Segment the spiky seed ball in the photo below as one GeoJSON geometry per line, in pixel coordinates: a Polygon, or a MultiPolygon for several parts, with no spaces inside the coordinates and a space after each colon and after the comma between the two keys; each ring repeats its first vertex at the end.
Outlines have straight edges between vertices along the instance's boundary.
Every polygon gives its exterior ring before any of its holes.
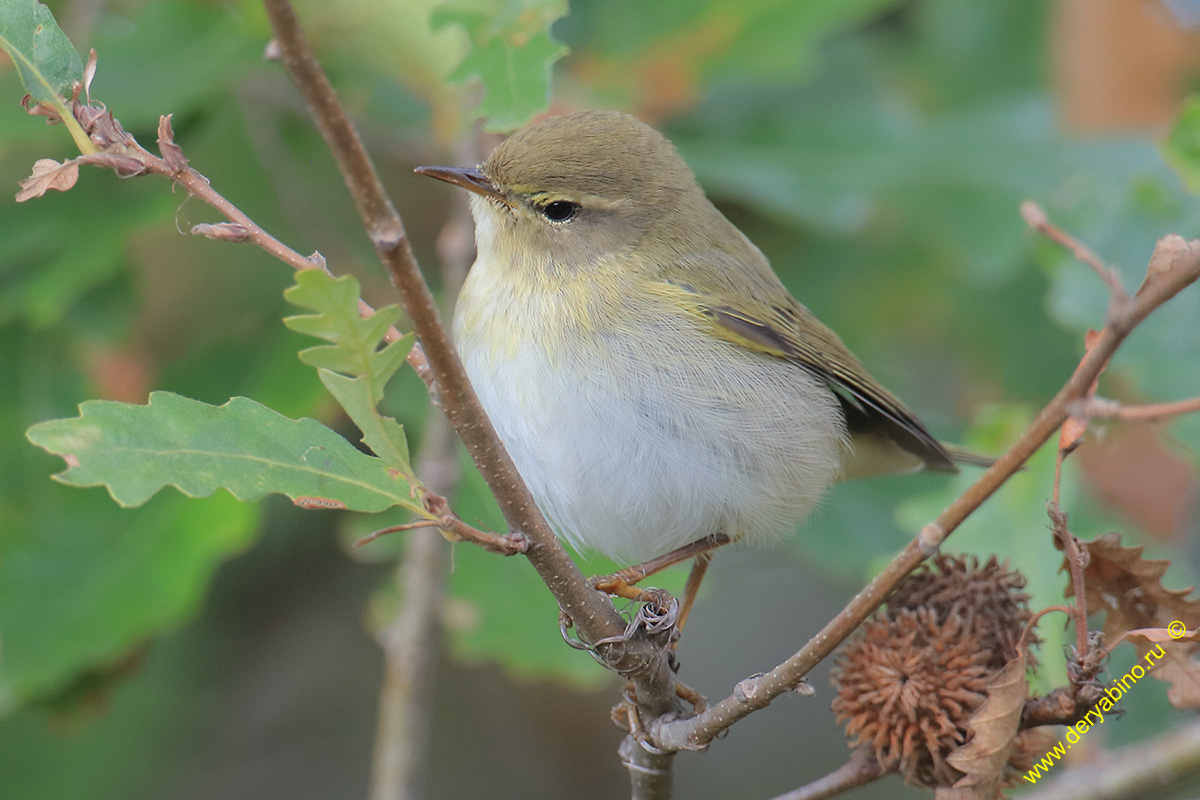
{"type": "Polygon", "coordinates": [[[907,783],[924,787],[950,786],[963,775],[944,760],[947,754],[964,743],[969,733],[966,725],[972,711],[984,701],[984,688],[993,671],[988,665],[989,655],[961,616],[953,614],[943,622],[931,609],[900,609],[891,617],[878,617],[865,623],[859,635],[841,650],[833,675],[838,694],[832,705],[854,747],[869,747],[884,769],[897,769],[907,783]]]}
{"type": "MultiPolygon", "coordinates": [[[[1028,608],[1029,596],[1023,592],[1027,580],[1019,572],[1008,569],[1008,562],[1000,563],[993,555],[981,566],[976,556],[953,556],[940,554],[905,581],[888,600],[889,609],[931,609],[943,621],[954,615],[967,619],[981,645],[991,654],[990,665],[997,670],[1017,655],[1017,644],[1032,615],[1028,608]]],[[[1026,642],[1033,646],[1038,640],[1031,636],[1026,642]]]]}

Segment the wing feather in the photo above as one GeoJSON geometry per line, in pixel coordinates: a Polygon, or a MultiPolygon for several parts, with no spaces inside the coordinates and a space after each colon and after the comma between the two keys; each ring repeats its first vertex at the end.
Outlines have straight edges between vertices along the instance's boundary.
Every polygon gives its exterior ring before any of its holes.
{"type": "Polygon", "coordinates": [[[872,377],[835,334],[780,286],[779,296],[756,313],[730,305],[727,300],[701,290],[693,285],[668,281],[665,289],[686,305],[691,313],[710,322],[715,335],[745,348],[789,361],[820,377],[836,395],[844,408],[851,433],[883,433],[902,449],[920,458],[929,469],[957,472],[952,455],[896,397],[872,377]]]}

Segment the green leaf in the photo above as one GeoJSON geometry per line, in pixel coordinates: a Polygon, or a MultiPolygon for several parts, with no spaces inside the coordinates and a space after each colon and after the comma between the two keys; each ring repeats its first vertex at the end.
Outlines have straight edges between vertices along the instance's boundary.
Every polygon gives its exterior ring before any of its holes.
{"type": "Polygon", "coordinates": [[[387,331],[400,317],[400,309],[393,305],[382,308],[366,319],[359,314],[360,285],[352,276],[333,277],[319,269],[308,269],[296,273],[296,284],[285,291],[285,298],[295,305],[320,312],[314,315],[288,317],[283,321],[290,329],[326,340],[333,344],[309,348],[299,353],[302,362],[318,368],[318,376],[363,433],[363,441],[390,467],[415,480],[410,462],[406,436],[401,425],[378,412],[377,405],[383,398],[385,386],[404,362],[416,338],[411,333],[391,343],[383,344],[387,331]]]}
{"type": "Polygon", "coordinates": [[[347,413],[359,426],[363,434],[363,441],[388,465],[398,470],[411,480],[415,478],[410,462],[406,436],[402,426],[392,418],[379,414],[374,403],[367,402],[369,377],[349,378],[326,369],[318,369],[318,377],[347,413]]]}
{"type": "Polygon", "coordinates": [[[484,95],[476,113],[486,119],[485,128],[490,131],[507,131],[519,127],[548,106],[552,66],[567,53],[567,48],[550,33],[549,26],[568,12],[565,0],[488,0],[477,2],[446,3],[435,11],[433,25],[435,31],[450,23],[461,26],[469,36],[470,50],[448,79],[455,83],[475,78],[483,85],[484,95]]]}
{"type": "Polygon", "coordinates": [[[362,453],[336,433],[312,419],[291,420],[247,398],[235,397],[219,408],[167,392],[153,392],[147,406],[91,400],[80,405],[80,417],[39,423],[28,430],[29,441],[67,459],[69,468],[54,478],[74,486],[106,486],[114,499],[123,506],[138,506],[169,484],[190,496],[203,497],[222,487],[241,500],[255,500],[269,493],[283,493],[301,505],[379,511],[398,505],[424,515],[420,506],[411,499],[410,486],[379,460],[362,453]]]}
{"type": "Polygon", "coordinates": [[[743,79],[774,87],[806,76],[819,61],[823,46],[835,34],[862,23],[899,4],[896,0],[807,0],[798,3],[767,0],[607,0],[602,3],[573,3],[571,15],[555,28],[588,65],[588,72],[599,77],[599,86],[614,97],[616,106],[641,106],[656,116],[673,107],[688,107],[720,81],[743,79]]]}
{"type": "Polygon", "coordinates": [[[48,8],[35,0],[4,0],[0,5],[0,47],[7,52],[16,66],[23,84],[36,103],[52,108],[69,131],[82,153],[91,153],[96,149],[65,104],[64,99],[73,95],[75,85],[83,82],[83,66],[79,54],[58,26],[48,8]]]}
{"type": "Polygon", "coordinates": [[[1193,94],[1186,101],[1180,115],[1163,145],[1164,158],[1179,173],[1185,184],[1191,192],[1200,194],[1200,94],[1193,94]]]}
{"type": "Polygon", "coordinates": [[[175,495],[161,495],[139,509],[118,509],[102,493],[78,491],[45,483],[32,491],[36,499],[27,518],[0,533],[0,636],[4,649],[0,665],[0,716],[22,702],[42,698],[59,691],[83,670],[104,666],[120,658],[132,647],[191,616],[201,602],[213,570],[223,560],[248,546],[257,531],[258,510],[225,494],[198,501],[175,495]]]}
{"type": "Polygon", "coordinates": [[[63,97],[70,95],[76,82],[82,82],[83,66],[78,52],[57,25],[49,9],[35,0],[4,0],[0,5],[0,46],[11,56],[26,89],[36,101],[60,107],[63,97]]]}

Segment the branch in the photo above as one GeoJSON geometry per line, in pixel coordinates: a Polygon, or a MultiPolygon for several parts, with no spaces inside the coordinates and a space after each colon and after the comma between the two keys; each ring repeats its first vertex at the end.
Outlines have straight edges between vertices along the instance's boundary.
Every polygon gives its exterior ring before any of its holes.
{"type": "MultiPolygon", "coordinates": [[[[250,242],[294,269],[318,268],[331,275],[323,257],[316,253],[306,257],[289,247],[262,228],[230,201],[214,189],[206,177],[190,167],[180,148],[175,144],[170,114],[160,118],[158,141],[162,159],[130,140],[130,147],[149,173],[158,174],[168,178],[182,187],[190,194],[216,210],[230,222],[226,223],[193,225],[190,232],[207,238],[233,242],[250,242]]],[[[407,360],[419,372],[425,358],[419,348],[414,347],[407,360]]],[[[403,335],[393,326],[389,326],[384,339],[389,342],[398,340],[403,335]]],[[[371,306],[359,299],[359,312],[364,317],[370,317],[374,312],[371,306]]]]}
{"type": "Polygon", "coordinates": [[[777,796],[771,800],[823,800],[874,781],[889,773],[881,767],[872,754],[867,750],[860,749],[852,752],[851,756],[847,763],[825,776],[804,786],[777,796]]]}
{"type": "Polygon", "coordinates": [[[641,713],[656,716],[676,709],[673,680],[664,648],[641,635],[625,636],[625,624],[606,597],[592,589],[557,540],[495,432],[469,382],[414,257],[402,223],[387,197],[361,142],[320,67],[287,0],[263,0],[275,34],[282,63],[302,95],[337,162],[375,249],[401,296],[438,391],[441,406],[497,500],[511,530],[528,536],[530,544],[526,555],[565,613],[588,642],[612,641],[596,648],[609,667],[635,680],[641,713]]]}
{"type": "Polygon", "coordinates": [[[1094,397],[1083,398],[1076,406],[1075,413],[1090,418],[1113,419],[1124,421],[1135,421],[1154,422],[1173,417],[1191,413],[1200,412],[1200,396],[1179,401],[1139,405],[1124,405],[1115,401],[1094,397]]]}
{"type": "Polygon", "coordinates": [[[1161,796],[1164,790],[1200,774],[1200,722],[1192,722],[1144,742],[1109,755],[1105,759],[1062,770],[1054,778],[1033,791],[1021,794],[1021,800],[1119,800],[1161,796]]]}
{"type": "MultiPolygon", "coordinates": [[[[394,574],[401,599],[391,622],[378,636],[385,658],[371,776],[371,800],[411,800],[420,796],[427,748],[434,667],[446,577],[442,538],[433,530],[417,530],[407,539],[403,557],[394,574]]],[[[447,493],[458,480],[458,468],[454,453],[453,435],[443,417],[434,415],[429,422],[417,467],[430,489],[447,493]]]]}
{"type": "Polygon", "coordinates": [[[432,527],[439,529],[448,540],[456,542],[464,541],[474,544],[499,555],[510,556],[528,552],[529,539],[520,532],[501,534],[481,530],[466,524],[449,507],[448,500],[443,496],[432,491],[426,491],[422,499],[423,506],[436,517],[383,528],[359,539],[354,543],[356,547],[364,546],[388,534],[432,527]]]}
{"type": "Polygon", "coordinates": [[[1158,240],[1144,284],[1130,301],[1110,310],[1110,318],[1091,349],[1084,355],[1072,376],[1010,449],[918,535],[896,558],[803,648],[768,673],[741,681],[731,695],[701,714],[685,720],[658,720],[646,727],[652,744],[664,750],[702,749],[733,724],[793,688],[884,602],[888,595],[966,519],[1032,456],[1064,423],[1073,404],[1087,394],[1095,380],[1124,339],[1147,315],[1200,277],[1200,241],[1187,242],[1174,234],[1158,240]]]}
{"type": "MultiPolygon", "coordinates": [[[[433,676],[438,655],[438,640],[446,583],[443,540],[434,530],[418,529],[406,539],[404,555],[395,572],[396,591],[400,599],[391,622],[379,637],[386,658],[379,700],[379,714],[371,774],[370,800],[414,800],[421,797],[430,729],[433,676]]],[[[458,484],[461,475],[453,432],[443,415],[433,414],[428,421],[416,467],[428,490],[442,500],[458,484]]],[[[439,261],[447,298],[456,296],[472,255],[472,243],[449,233],[465,229],[469,237],[471,220],[466,198],[459,198],[438,242],[439,261]]]]}
{"type": "Polygon", "coordinates": [[[1026,200],[1020,206],[1021,215],[1028,225],[1048,238],[1072,252],[1076,259],[1092,268],[1108,287],[1111,295],[1111,300],[1114,305],[1125,302],[1127,295],[1115,271],[1106,265],[1082,243],[1066,232],[1049,222],[1045,213],[1034,201],[1026,200]]]}
{"type": "MultiPolygon", "coordinates": [[[[558,542],[495,433],[469,383],[414,258],[401,221],[388,200],[357,135],[347,119],[299,27],[293,10],[286,0],[264,0],[277,36],[274,48],[303,95],[342,172],[368,234],[401,295],[419,341],[406,359],[429,388],[433,404],[441,408],[466,446],[501,507],[512,534],[489,541],[503,550],[522,549],[558,602],[560,612],[578,628],[585,644],[609,667],[635,681],[640,713],[651,718],[677,709],[667,640],[638,629],[630,632],[608,598],[592,589],[558,542]]],[[[328,269],[319,253],[307,258],[275,239],[216,191],[203,176],[189,167],[181,149],[174,143],[169,115],[159,119],[160,158],[139,145],[103,106],[74,103],[74,116],[99,150],[61,164],[47,159],[36,164],[32,177],[22,182],[18,202],[42,195],[49,189],[69,190],[81,163],[113,168],[122,178],[151,173],[165,176],[224,215],[229,222],[194,226],[192,233],[231,242],[251,242],[293,267],[328,269]]],[[[444,520],[456,536],[473,533],[456,518],[444,520]]],[[[401,338],[400,332],[390,327],[385,336],[387,342],[401,338]]],[[[359,312],[369,317],[374,311],[360,299],[359,312]]]]}

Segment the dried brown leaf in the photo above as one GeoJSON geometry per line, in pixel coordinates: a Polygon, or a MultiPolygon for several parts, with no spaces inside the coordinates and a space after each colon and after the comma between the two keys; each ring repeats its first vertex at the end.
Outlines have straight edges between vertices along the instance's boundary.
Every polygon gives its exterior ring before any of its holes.
{"type": "Polygon", "coordinates": [[[1125,635],[1126,640],[1136,637],[1141,637],[1152,643],[1159,643],[1177,641],[1200,642],[1200,630],[1184,631],[1178,634],[1170,629],[1156,628],[1129,630],[1125,635]]]}
{"type": "Polygon", "coordinates": [[[26,94],[21,99],[20,104],[26,111],[30,115],[47,117],[47,125],[59,124],[62,120],[57,109],[47,103],[41,102],[34,102],[34,98],[30,94],[26,94]]]}
{"type": "Polygon", "coordinates": [[[100,152],[78,157],[75,161],[79,163],[84,163],[114,170],[118,176],[124,178],[138,176],[147,172],[147,165],[136,157],[117,153],[100,152]]]}
{"type": "Polygon", "coordinates": [[[18,182],[21,189],[16,195],[16,203],[42,196],[48,190],[66,191],[72,188],[77,181],[79,172],[77,160],[70,160],[60,163],[52,159],[40,159],[35,162],[31,176],[18,182]]]}
{"type": "Polygon", "coordinates": [[[1168,234],[1159,240],[1149,261],[1146,275],[1138,292],[1142,291],[1148,286],[1158,281],[1172,269],[1176,263],[1190,255],[1193,244],[1177,234],[1168,234]]]}
{"type": "Polygon", "coordinates": [[[243,242],[249,240],[249,233],[245,227],[238,223],[200,223],[193,226],[189,231],[194,235],[201,235],[211,239],[232,242],[243,242]]]}
{"type": "Polygon", "coordinates": [[[966,775],[952,787],[940,789],[935,793],[936,800],[984,800],[995,797],[1005,776],[1005,768],[1008,763],[1020,725],[1021,714],[1027,695],[1026,662],[1022,654],[1007,663],[1004,668],[990,679],[987,685],[985,701],[973,712],[967,724],[974,734],[967,743],[950,753],[945,760],[966,775]]]}
{"type": "Polygon", "coordinates": [[[98,62],[97,52],[94,48],[89,51],[89,55],[85,67],[82,85],[84,94],[87,101],[90,105],[90,86],[96,74],[98,62]]]}
{"type": "MultiPolygon", "coordinates": [[[[1158,645],[1166,654],[1165,659],[1159,662],[1150,673],[1154,677],[1170,684],[1167,694],[1168,700],[1176,707],[1181,709],[1200,712],[1200,665],[1191,657],[1200,646],[1193,642],[1185,644],[1180,643],[1158,645]]],[[[1152,648],[1139,648],[1139,653],[1146,652],[1152,648]]]]}
{"type": "Polygon", "coordinates": [[[187,168],[187,160],[182,150],[174,141],[174,134],[171,123],[171,115],[162,115],[160,119],[158,130],[158,142],[160,153],[170,169],[175,172],[181,172],[187,168]]]}
{"type": "Polygon", "coordinates": [[[1148,425],[1120,425],[1107,430],[1103,440],[1090,442],[1077,453],[1082,474],[1089,487],[1106,504],[1119,510],[1121,514],[1137,523],[1139,529],[1159,540],[1169,541],[1180,537],[1191,525],[1199,492],[1196,467],[1190,459],[1182,458],[1165,444],[1159,431],[1148,425]]]}
{"type": "Polygon", "coordinates": [[[1149,674],[1170,684],[1168,699],[1178,708],[1200,711],[1200,664],[1191,657],[1200,649],[1200,645],[1189,637],[1159,644],[1143,633],[1142,629],[1173,629],[1181,626],[1192,631],[1200,627],[1200,601],[1187,599],[1193,589],[1169,590],[1162,586],[1161,579],[1170,562],[1164,559],[1142,559],[1142,547],[1123,547],[1117,534],[1111,533],[1081,544],[1087,551],[1089,562],[1085,570],[1086,601],[1089,611],[1105,610],[1106,614],[1103,630],[1106,641],[1115,642],[1128,635],[1141,659],[1162,648],[1166,655],[1155,662],[1149,674]]]}

